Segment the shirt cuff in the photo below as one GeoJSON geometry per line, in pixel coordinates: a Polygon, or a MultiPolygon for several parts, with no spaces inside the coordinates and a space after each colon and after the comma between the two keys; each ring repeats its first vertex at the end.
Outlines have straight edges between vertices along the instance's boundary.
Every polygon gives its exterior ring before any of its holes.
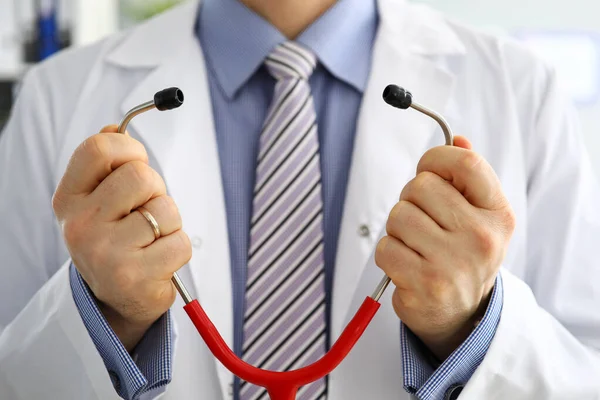
{"type": "Polygon", "coordinates": [[[503,302],[503,287],[501,275],[497,275],[489,305],[483,318],[466,340],[438,367],[434,368],[431,354],[417,337],[402,323],[401,330],[402,363],[404,375],[404,387],[407,392],[414,395],[420,400],[433,400],[444,399],[447,392],[452,389],[461,388],[466,384],[483,360],[491,344],[500,320],[503,302]]]}
{"type": "Polygon", "coordinates": [[[92,340],[104,362],[114,387],[119,396],[127,400],[135,400],[144,394],[165,386],[171,381],[172,373],[172,324],[170,310],[152,325],[131,355],[127,351],[108,323],[98,307],[91,291],[72,263],[70,269],[70,283],[75,303],[92,340]]]}

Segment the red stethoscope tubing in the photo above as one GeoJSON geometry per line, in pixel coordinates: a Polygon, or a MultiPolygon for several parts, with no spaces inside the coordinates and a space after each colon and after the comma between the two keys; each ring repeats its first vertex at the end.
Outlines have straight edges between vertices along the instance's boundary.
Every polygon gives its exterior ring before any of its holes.
{"type": "Polygon", "coordinates": [[[348,324],[340,336],[330,349],[321,359],[310,365],[293,371],[279,372],[263,370],[253,366],[238,358],[226,343],[197,300],[191,302],[184,306],[185,310],[201,336],[213,354],[230,372],[242,379],[255,385],[263,387],[267,390],[271,400],[295,400],[297,391],[300,387],[318,380],[329,374],[344,360],[361,336],[379,309],[380,304],[371,297],[367,297],[353,318],[348,324]]]}

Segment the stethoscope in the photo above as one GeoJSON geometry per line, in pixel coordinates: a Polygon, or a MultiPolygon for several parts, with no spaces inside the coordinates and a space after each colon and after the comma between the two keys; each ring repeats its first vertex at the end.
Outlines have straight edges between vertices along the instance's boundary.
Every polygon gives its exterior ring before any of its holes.
{"type": "MultiPolygon", "coordinates": [[[[248,382],[265,388],[272,400],[295,400],[298,388],[323,378],[334,370],[348,354],[362,335],[380,307],[379,301],[392,280],[385,275],[371,295],[366,298],[352,319],[329,350],[321,359],[310,365],[293,371],[278,372],[259,369],[238,358],[226,343],[197,300],[191,297],[180,277],[175,273],[172,278],[173,283],[185,303],[184,308],[188,315],[212,353],[231,373],[248,382]]],[[[440,126],[445,136],[445,145],[453,145],[454,140],[451,128],[441,115],[413,101],[411,93],[395,85],[388,85],[383,92],[384,101],[394,107],[402,109],[412,108],[434,119],[440,126]]],[[[177,88],[169,88],[156,93],[153,100],[139,105],[128,112],[118,126],[118,133],[124,133],[129,123],[135,116],[153,109],[163,111],[177,108],[183,104],[184,98],[183,92],[177,88]]]]}

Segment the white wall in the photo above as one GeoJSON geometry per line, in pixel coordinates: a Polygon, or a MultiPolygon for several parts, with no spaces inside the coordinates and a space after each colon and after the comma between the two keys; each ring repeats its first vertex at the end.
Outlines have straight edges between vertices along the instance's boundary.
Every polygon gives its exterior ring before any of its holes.
{"type": "Polygon", "coordinates": [[[91,43],[118,30],[119,14],[118,16],[119,0],[72,0],[71,3],[73,19],[75,22],[72,26],[73,44],[79,46],[91,43]]]}
{"type": "MultiPolygon", "coordinates": [[[[509,34],[526,29],[562,29],[579,31],[584,30],[597,34],[600,41],[600,0],[412,0],[416,2],[427,3],[448,14],[471,25],[500,32],[504,31],[509,34]]],[[[578,107],[586,144],[596,170],[600,177],[600,101],[593,104],[578,107]]]]}
{"type": "Polygon", "coordinates": [[[20,39],[18,33],[18,25],[16,3],[12,0],[0,0],[0,80],[11,79],[18,71],[20,59],[22,58],[21,52],[20,39]]]}
{"type": "Polygon", "coordinates": [[[506,27],[537,27],[541,28],[556,27],[583,29],[600,30],[600,3],[596,0],[412,0],[416,2],[427,3],[439,9],[473,24],[482,26],[489,25],[498,25],[506,27]]]}

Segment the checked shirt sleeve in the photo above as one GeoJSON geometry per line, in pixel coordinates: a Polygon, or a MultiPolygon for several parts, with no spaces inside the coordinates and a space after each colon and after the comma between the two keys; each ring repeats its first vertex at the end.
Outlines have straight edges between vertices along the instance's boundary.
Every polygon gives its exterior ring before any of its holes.
{"type": "Polygon", "coordinates": [[[171,381],[172,371],[172,324],[170,310],[166,313],[150,328],[133,353],[129,354],[102,314],[89,288],[72,263],[70,269],[70,282],[74,300],[90,336],[105,364],[114,387],[119,396],[127,400],[152,399],[164,391],[167,384],[171,381]]]}
{"type": "Polygon", "coordinates": [[[503,302],[503,294],[502,277],[498,274],[489,304],[483,318],[467,339],[440,365],[435,369],[432,357],[419,339],[402,323],[401,330],[402,361],[404,376],[404,387],[407,392],[414,395],[420,400],[442,400],[448,397],[448,393],[459,393],[483,360],[490,346],[500,320],[503,302]]]}

